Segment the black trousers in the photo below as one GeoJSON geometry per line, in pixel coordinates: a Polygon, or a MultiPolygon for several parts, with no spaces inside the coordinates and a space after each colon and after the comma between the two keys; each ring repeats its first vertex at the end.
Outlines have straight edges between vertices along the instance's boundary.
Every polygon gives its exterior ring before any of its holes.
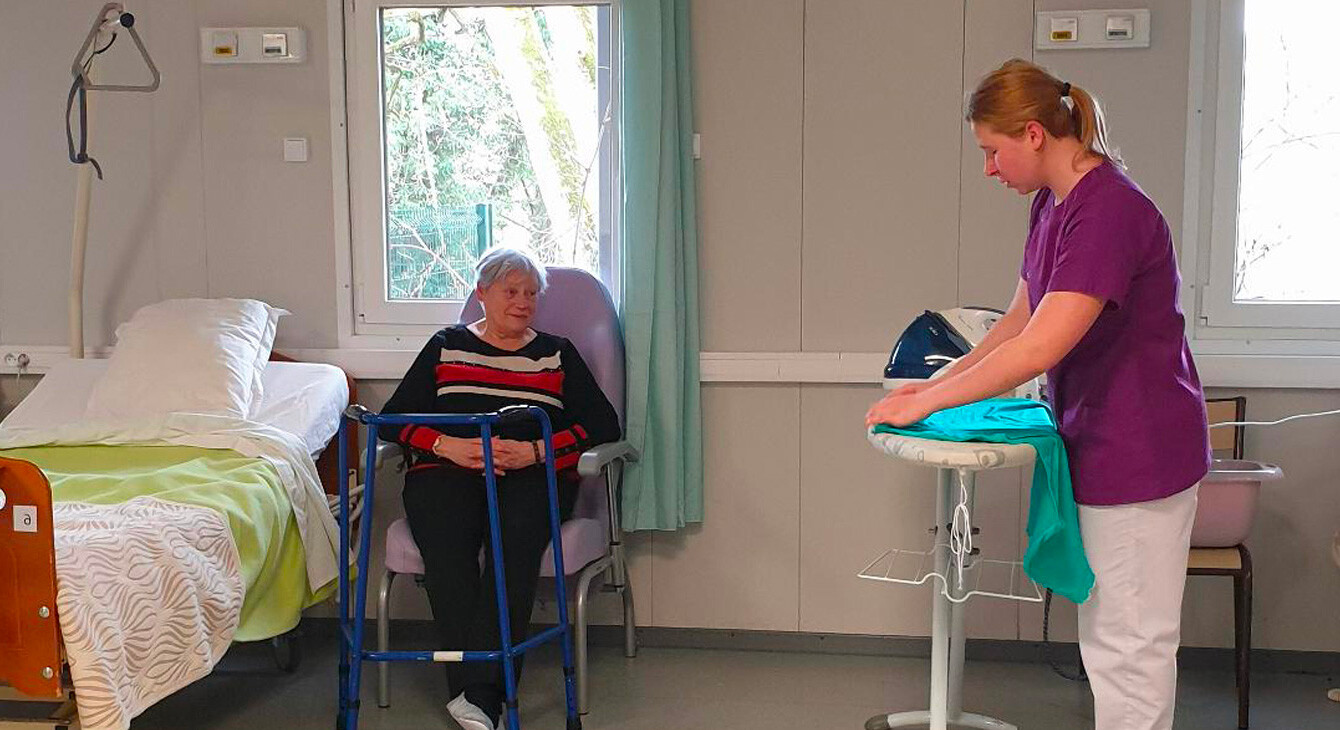
{"type": "MultiPolygon", "coordinates": [[[[490,547],[488,509],[483,475],[449,467],[418,469],[407,474],[403,498],[407,519],[425,563],[425,583],[438,633],[439,650],[489,651],[501,648],[492,551],[490,547]],[[479,559],[482,548],[485,558],[482,572],[479,559]]],[[[544,470],[538,466],[500,476],[496,479],[512,644],[517,645],[527,636],[543,554],[550,542],[549,505],[544,470]]],[[[497,721],[505,695],[502,665],[496,662],[460,662],[445,664],[450,698],[462,694],[497,721]]],[[[569,518],[576,498],[578,483],[559,477],[560,519],[569,518]]],[[[520,657],[515,663],[519,682],[521,665],[520,657]]]]}

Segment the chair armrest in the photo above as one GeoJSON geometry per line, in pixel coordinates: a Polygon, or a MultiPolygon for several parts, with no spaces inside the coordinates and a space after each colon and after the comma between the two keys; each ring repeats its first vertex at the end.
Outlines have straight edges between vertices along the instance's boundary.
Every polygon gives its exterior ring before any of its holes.
{"type": "MultiPolygon", "coordinates": [[[[404,449],[397,443],[379,440],[376,446],[374,468],[380,470],[389,463],[394,465],[397,470],[404,469],[404,449]]],[[[366,461],[367,452],[365,448],[361,454],[360,466],[366,461]]]]}
{"type": "Polygon", "coordinates": [[[598,445],[584,452],[580,457],[578,465],[578,473],[583,476],[599,476],[609,464],[616,460],[621,460],[627,462],[637,462],[640,454],[626,440],[598,445]]]}

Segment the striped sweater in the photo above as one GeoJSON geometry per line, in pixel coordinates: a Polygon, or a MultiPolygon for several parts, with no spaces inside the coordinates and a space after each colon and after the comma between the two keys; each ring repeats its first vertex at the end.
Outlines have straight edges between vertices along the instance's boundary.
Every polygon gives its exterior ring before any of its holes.
{"type": "MultiPolygon", "coordinates": [[[[590,447],[619,439],[620,430],[616,414],[575,347],[567,339],[541,332],[525,346],[512,352],[486,343],[464,325],[452,325],[437,332],[424,347],[381,413],[488,413],[510,405],[537,405],[545,409],[552,421],[555,462],[558,470],[574,469],[581,453],[590,447]]],[[[439,435],[478,438],[478,428],[470,426],[435,428],[410,425],[380,427],[380,438],[408,446],[412,468],[425,468],[449,464],[432,453],[431,448],[439,435]]],[[[504,439],[532,441],[541,438],[539,423],[528,421],[499,425],[496,434],[504,439]]]]}

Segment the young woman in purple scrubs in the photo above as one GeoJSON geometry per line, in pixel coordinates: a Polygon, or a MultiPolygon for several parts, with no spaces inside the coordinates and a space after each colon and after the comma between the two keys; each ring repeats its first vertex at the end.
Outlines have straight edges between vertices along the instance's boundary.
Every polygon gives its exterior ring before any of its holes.
{"type": "Polygon", "coordinates": [[[1047,372],[1049,396],[1068,453],[1086,556],[1097,578],[1090,599],[1079,607],[1079,641],[1094,697],[1096,730],[1171,730],[1173,718],[1182,597],[1198,485],[1211,461],[1203,393],[1184,333],[1184,317],[1178,298],[1180,281],[1171,234],[1162,213],[1124,171],[1124,165],[1107,138],[1101,110],[1092,95],[1027,61],[1011,60],[983,79],[970,98],[966,115],[985,157],[984,173],[1023,195],[1034,194],[1018,287],[1008,311],[980,345],[941,378],[895,391],[870,408],[867,423],[911,424],[936,411],[994,396],[1047,372]]]}

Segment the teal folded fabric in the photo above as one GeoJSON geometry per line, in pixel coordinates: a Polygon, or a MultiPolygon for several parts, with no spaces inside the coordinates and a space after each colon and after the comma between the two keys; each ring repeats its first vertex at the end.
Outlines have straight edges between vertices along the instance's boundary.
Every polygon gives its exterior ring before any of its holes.
{"type": "Polygon", "coordinates": [[[1087,601],[1094,582],[1094,576],[1084,552],[1067,455],[1049,406],[1036,401],[1004,398],[987,400],[937,412],[917,424],[901,428],[878,423],[874,428],[875,433],[893,433],[928,439],[959,442],[1028,443],[1038,453],[1031,488],[1027,528],[1028,544],[1023,561],[1025,573],[1040,585],[1077,603],[1087,601]]]}

